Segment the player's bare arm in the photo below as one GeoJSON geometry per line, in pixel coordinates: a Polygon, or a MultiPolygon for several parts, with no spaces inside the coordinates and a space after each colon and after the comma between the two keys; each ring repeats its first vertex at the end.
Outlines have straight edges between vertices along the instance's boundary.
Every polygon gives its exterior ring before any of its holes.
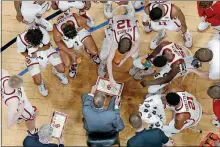
{"type": "Polygon", "coordinates": [[[117,49],[115,49],[111,51],[107,59],[107,69],[109,77],[109,79],[113,87],[114,87],[116,83],[113,76],[112,66],[112,62],[114,58],[116,50],[117,49]]]}
{"type": "Polygon", "coordinates": [[[66,53],[70,56],[74,55],[73,54],[72,51],[68,48],[67,47],[63,41],[62,38],[62,36],[59,31],[58,31],[56,26],[54,25],[53,33],[53,37],[55,42],[58,46],[60,50],[64,51],[66,53]]]}
{"type": "Polygon", "coordinates": [[[175,124],[174,125],[175,129],[180,130],[182,129],[186,120],[190,119],[190,114],[188,113],[184,113],[180,114],[176,114],[175,117],[175,124]]]}
{"type": "Polygon", "coordinates": [[[174,18],[178,18],[180,20],[181,24],[181,29],[182,33],[185,33],[187,31],[187,27],[184,14],[183,13],[180,8],[174,5],[173,4],[172,15],[171,13],[173,19],[174,18]]]}
{"type": "Polygon", "coordinates": [[[53,10],[58,10],[58,5],[57,7],[56,1],[51,1],[51,6],[53,10]]]}
{"type": "Polygon", "coordinates": [[[21,1],[14,1],[14,6],[15,8],[17,13],[16,18],[20,23],[23,19],[23,17],[21,13],[21,1]]]}
{"type": "Polygon", "coordinates": [[[24,103],[23,101],[20,105],[19,103],[18,105],[19,101],[18,99],[12,99],[8,101],[7,102],[8,107],[7,118],[7,127],[9,127],[16,123],[18,119],[21,115],[24,110],[24,103]]]}
{"type": "Polygon", "coordinates": [[[159,85],[163,84],[168,83],[179,73],[179,64],[175,64],[167,75],[168,76],[164,77],[158,78],[152,81],[145,81],[145,80],[141,82],[141,85],[144,87],[152,85],[159,85]]]}
{"type": "Polygon", "coordinates": [[[149,24],[149,9],[150,5],[148,4],[144,9],[145,13],[146,13],[144,17],[145,17],[143,21],[142,22],[143,25],[145,26],[149,26],[150,22],[149,24]]]}
{"type": "Polygon", "coordinates": [[[209,79],[209,72],[200,70],[198,69],[187,69],[187,71],[192,72],[199,76],[201,78],[205,79],[209,79]]]}
{"type": "Polygon", "coordinates": [[[74,14],[73,14],[77,21],[80,27],[79,27],[77,31],[79,31],[84,28],[85,29],[87,30],[92,29],[87,25],[87,21],[84,17],[74,14]]]}

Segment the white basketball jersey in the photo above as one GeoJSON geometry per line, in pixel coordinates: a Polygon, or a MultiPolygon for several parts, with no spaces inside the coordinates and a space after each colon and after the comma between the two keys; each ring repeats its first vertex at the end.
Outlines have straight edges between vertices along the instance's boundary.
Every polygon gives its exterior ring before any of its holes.
{"type": "Polygon", "coordinates": [[[41,8],[41,7],[38,2],[39,1],[21,1],[22,3],[21,2],[23,8],[24,7],[30,9],[36,9],[41,8]]]}
{"type": "Polygon", "coordinates": [[[160,5],[161,6],[163,6],[165,10],[165,13],[163,17],[158,21],[153,21],[151,20],[150,22],[152,29],[157,31],[162,29],[173,30],[178,31],[178,28],[180,28],[181,24],[179,20],[180,19],[173,18],[171,17],[172,13],[172,9],[173,5],[169,2],[165,2],[167,3],[151,3],[149,7],[149,12],[154,8],[160,5]]]}
{"type": "Polygon", "coordinates": [[[70,13],[68,10],[68,12],[64,12],[63,15],[59,16],[56,23],[55,24],[57,28],[58,31],[63,35],[64,35],[62,29],[63,24],[67,23],[71,23],[74,24],[76,31],[79,27],[77,20],[74,15],[74,13],[70,13]]]}
{"type": "Polygon", "coordinates": [[[139,34],[138,30],[137,21],[135,17],[133,17],[125,15],[119,15],[114,17],[110,20],[109,24],[111,28],[113,33],[112,34],[114,39],[113,40],[117,42],[115,43],[118,43],[120,39],[126,35],[134,42],[135,42],[139,34]]]}
{"type": "MultiPolygon", "coordinates": [[[[171,69],[172,64],[178,61],[179,60],[184,60],[184,59],[187,55],[183,49],[181,48],[182,47],[174,43],[169,43],[169,44],[163,47],[158,55],[160,56],[164,54],[165,51],[170,51],[174,56],[174,57],[170,62],[169,60],[167,64],[171,69]]],[[[180,72],[187,70],[186,69],[186,65],[184,65],[186,64],[182,65],[183,66],[179,68],[181,69],[180,72]]]]}
{"type": "Polygon", "coordinates": [[[200,120],[202,113],[202,108],[200,104],[199,103],[193,95],[187,92],[177,92],[177,94],[181,97],[180,102],[181,100],[181,106],[179,108],[175,108],[175,114],[177,114],[186,113],[186,112],[190,114],[190,120],[189,118],[186,122],[185,120],[184,126],[187,127],[185,126],[190,126],[196,124],[200,120]]]}
{"type": "Polygon", "coordinates": [[[5,88],[5,82],[9,82],[8,81],[10,77],[9,75],[3,75],[3,77],[1,79],[2,86],[1,91],[1,97],[3,102],[7,105],[7,101],[11,99],[14,99],[15,98],[19,100],[19,102],[23,101],[25,99],[22,97],[26,97],[26,93],[25,95],[23,87],[15,89],[12,90],[14,91],[8,92],[7,91],[5,88]]]}

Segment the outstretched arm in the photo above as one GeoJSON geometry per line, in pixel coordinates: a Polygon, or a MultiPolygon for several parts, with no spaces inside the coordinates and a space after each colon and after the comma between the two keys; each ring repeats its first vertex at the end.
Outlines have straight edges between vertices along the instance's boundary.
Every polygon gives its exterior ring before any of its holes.
{"type": "Polygon", "coordinates": [[[114,49],[112,49],[107,59],[107,69],[109,77],[110,83],[111,81],[111,86],[114,86],[112,87],[116,86],[116,83],[113,76],[112,65],[113,57],[114,59],[116,49],[112,50],[114,49]]]}

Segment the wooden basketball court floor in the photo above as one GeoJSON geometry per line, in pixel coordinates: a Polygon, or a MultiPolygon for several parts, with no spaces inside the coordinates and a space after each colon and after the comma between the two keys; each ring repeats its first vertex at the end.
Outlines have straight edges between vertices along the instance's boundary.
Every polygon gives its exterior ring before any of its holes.
{"type": "MultiPolygon", "coordinates": [[[[24,80],[24,87],[30,102],[38,108],[36,122],[36,126],[39,127],[44,124],[50,123],[51,117],[54,110],[66,113],[69,117],[63,134],[66,146],[86,146],[86,141],[85,132],[83,128],[81,111],[82,107],[81,98],[81,94],[90,92],[91,87],[95,84],[97,77],[97,67],[92,63],[88,57],[82,54],[82,62],[79,67],[79,71],[77,76],[74,80],[69,78],[69,83],[67,86],[63,86],[55,77],[51,72],[51,66],[48,66],[46,70],[41,73],[49,90],[49,94],[46,98],[40,95],[36,86],[35,86],[29,73],[22,76],[24,80]]],[[[184,130],[173,138],[177,146],[192,146],[199,145],[200,141],[205,137],[208,132],[212,132],[220,134],[220,130],[215,127],[210,123],[213,118],[212,107],[212,101],[206,93],[207,88],[215,81],[201,79],[193,74],[189,74],[181,87],[194,95],[203,107],[203,116],[198,126],[199,129],[203,130],[203,134],[199,134],[191,130],[184,130]]],[[[134,130],[130,126],[128,120],[130,114],[138,111],[138,105],[143,103],[143,98],[146,93],[147,89],[140,86],[139,81],[136,81],[127,73],[131,65],[131,59],[127,63],[120,68],[114,67],[114,76],[117,81],[124,82],[125,85],[122,96],[122,105],[120,112],[126,127],[120,134],[120,140],[122,145],[126,145],[127,140],[135,134],[134,130]]],[[[180,7],[185,15],[188,27],[193,35],[193,46],[190,50],[194,53],[198,48],[206,47],[209,40],[211,40],[214,34],[214,30],[211,28],[203,32],[197,32],[197,26],[200,22],[197,12],[196,6],[196,2],[182,1],[175,1],[173,3],[180,7]]],[[[4,45],[24,30],[25,25],[16,21],[16,12],[14,8],[13,1],[2,1],[2,45],[4,45]]],[[[22,145],[23,140],[27,134],[24,123],[14,125],[10,128],[6,128],[6,108],[4,104],[2,106],[2,146],[18,146],[22,145]]],[[[18,74],[25,68],[24,57],[16,52],[16,45],[15,43],[2,53],[2,67],[10,72],[10,74],[18,74]]],[[[139,21],[141,41],[140,46],[140,54],[143,55],[150,52],[149,47],[149,41],[157,34],[153,32],[146,34],[141,23],[143,11],[137,13],[137,17],[139,21]]],[[[97,25],[106,21],[103,12],[103,4],[93,4],[89,14],[93,17],[96,24],[97,25]]],[[[172,41],[183,46],[183,42],[181,34],[177,32],[168,32],[166,40],[172,41]]],[[[104,35],[104,29],[102,28],[92,33],[92,34],[99,49],[100,49],[104,35]]],[[[44,15],[48,16],[56,11],[51,10],[44,15]]],[[[172,113],[167,112],[168,118],[167,122],[169,122],[172,113]]],[[[208,65],[204,63],[202,69],[208,69],[208,65]]],[[[177,84],[173,82],[172,86],[177,88],[177,84]]],[[[56,19],[50,20],[53,24],[56,19]]],[[[150,77],[146,79],[153,79],[150,77]]],[[[177,82],[181,80],[182,79],[178,79],[177,82]]],[[[55,47],[57,46],[53,43],[55,47]]]]}

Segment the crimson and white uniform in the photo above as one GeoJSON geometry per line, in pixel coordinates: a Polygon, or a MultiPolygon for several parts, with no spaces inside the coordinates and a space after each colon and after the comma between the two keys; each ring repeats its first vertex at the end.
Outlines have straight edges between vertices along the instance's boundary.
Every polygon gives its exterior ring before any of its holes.
{"type": "Polygon", "coordinates": [[[180,97],[181,98],[180,101],[181,104],[179,108],[171,109],[175,112],[175,116],[181,114],[188,113],[190,114],[190,118],[184,122],[184,126],[179,130],[175,129],[174,125],[175,123],[175,118],[170,122],[168,126],[164,126],[163,129],[163,130],[168,137],[175,135],[177,133],[182,130],[186,128],[188,128],[196,126],[199,122],[202,116],[202,109],[201,105],[196,99],[193,95],[187,92],[177,92],[177,93],[180,97]]]}
{"type": "Polygon", "coordinates": [[[7,93],[7,89],[5,89],[5,85],[8,84],[8,79],[9,81],[10,76],[3,73],[1,80],[1,81],[2,86],[1,93],[2,102],[6,104],[7,106],[7,102],[15,99],[18,99],[18,106],[23,100],[25,104],[23,113],[22,114],[20,117],[22,119],[26,121],[28,120],[32,120],[36,117],[35,116],[36,107],[32,106],[29,101],[24,91],[24,89],[23,87],[15,89],[10,93],[7,93]]]}
{"type": "Polygon", "coordinates": [[[85,2],[83,1],[56,1],[56,3],[58,7],[61,11],[66,11],[70,8],[83,9],[85,5],[85,2]]]}
{"type": "MultiPolygon", "coordinates": [[[[58,54],[54,48],[52,46],[48,49],[44,51],[38,51],[37,52],[38,48],[33,47],[25,38],[27,31],[24,32],[18,35],[17,40],[17,52],[21,53],[24,52],[28,52],[28,53],[30,57],[31,53],[35,52],[37,53],[37,57],[35,58],[30,58],[30,62],[26,63],[26,64],[31,75],[32,76],[33,76],[40,73],[40,67],[42,68],[46,68],[47,64],[50,63],[54,66],[55,66],[62,63],[60,58],[58,54]]],[[[42,43],[40,46],[47,45],[50,41],[50,37],[47,31],[44,29],[40,27],[39,27],[43,34],[43,38],[42,43]]]]}
{"type": "MultiPolygon", "coordinates": [[[[176,75],[174,79],[183,75],[187,72],[186,69],[189,66],[186,64],[191,64],[191,61],[185,61],[187,60],[188,60],[186,51],[181,47],[178,45],[174,43],[170,42],[165,46],[163,47],[158,55],[159,56],[163,55],[164,51],[171,51],[174,56],[173,60],[168,62],[163,68],[162,66],[162,70],[153,77],[156,79],[161,77],[165,77],[168,74],[171,69],[172,65],[173,64],[178,61],[183,59],[184,63],[180,65],[179,70],[180,68],[180,72],[176,75]]],[[[155,85],[149,86],[148,91],[148,93],[155,93],[159,90],[164,87],[170,83],[166,83],[166,84],[159,85],[155,85]]]]}
{"type": "MultiPolygon", "coordinates": [[[[116,49],[118,48],[118,44],[121,38],[122,39],[124,37],[129,37],[132,41],[132,48],[139,39],[139,34],[137,22],[136,18],[128,15],[117,15],[119,16],[114,16],[109,22],[109,27],[105,30],[105,34],[106,36],[103,43],[102,49],[100,53],[100,59],[102,60],[106,60],[109,54],[112,49],[116,49]]],[[[137,58],[139,50],[138,49],[136,53],[132,55],[132,58],[137,58]]]]}
{"type": "Polygon", "coordinates": [[[149,12],[154,8],[158,6],[159,5],[163,6],[165,10],[165,15],[158,21],[154,21],[150,20],[150,28],[154,30],[154,31],[158,31],[164,29],[170,30],[173,31],[180,31],[181,27],[181,23],[179,19],[175,18],[172,18],[172,10],[173,4],[169,3],[171,2],[168,2],[160,4],[156,3],[150,3],[149,6],[150,4],[149,8],[149,12]]]}
{"type": "Polygon", "coordinates": [[[65,36],[64,35],[62,29],[64,28],[62,28],[65,23],[72,23],[75,27],[76,31],[80,27],[75,16],[76,15],[78,14],[68,12],[64,12],[63,15],[62,15],[58,18],[56,23],[55,25],[57,29],[63,36],[63,40],[66,45],[68,48],[72,48],[76,49],[79,48],[75,46],[82,46],[82,44],[87,37],[91,36],[91,34],[88,30],[84,29],[82,29],[79,31],[78,31],[77,35],[74,39],[70,39],[65,36]]]}
{"type": "Polygon", "coordinates": [[[27,24],[28,24],[32,23],[36,21],[36,16],[42,16],[47,10],[49,6],[50,5],[48,1],[47,1],[44,3],[40,5],[39,3],[38,5],[38,1],[20,1],[22,2],[21,5],[21,11],[23,18],[23,22],[27,24]]]}

